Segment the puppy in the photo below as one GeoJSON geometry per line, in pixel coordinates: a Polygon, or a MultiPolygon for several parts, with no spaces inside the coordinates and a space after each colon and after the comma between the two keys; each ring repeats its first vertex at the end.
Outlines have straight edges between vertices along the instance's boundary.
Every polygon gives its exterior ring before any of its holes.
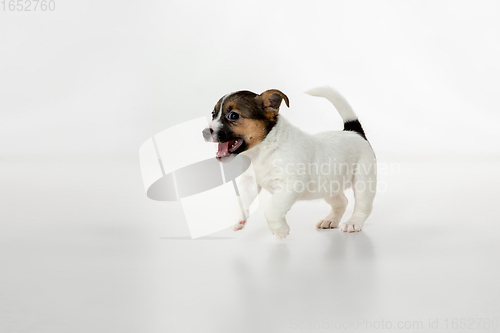
{"type": "Polygon", "coordinates": [[[271,193],[272,197],[265,210],[265,216],[271,231],[276,237],[283,239],[288,235],[290,229],[284,217],[297,200],[324,199],[331,207],[330,213],[316,223],[316,227],[325,229],[339,227],[342,232],[357,232],[361,230],[365,221],[371,213],[376,190],[376,158],[355,113],[341,94],[330,87],[320,87],[307,91],[309,95],[326,98],[334,105],[344,121],[344,130],[324,132],[313,135],[304,132],[287,121],[279,112],[282,101],[289,107],[289,98],[279,90],[268,90],[259,95],[249,91],[239,91],[225,95],[217,102],[212,113],[212,120],[207,128],[202,131],[206,141],[218,143],[217,159],[222,162],[227,161],[238,154],[244,154],[251,159],[255,177],[248,172],[242,175],[239,184],[239,189],[243,210],[239,209],[235,221],[234,230],[241,230],[246,222],[250,205],[263,188],[271,193]],[[349,186],[353,188],[355,202],[354,213],[348,221],[340,223],[348,202],[344,192],[349,186]]]}

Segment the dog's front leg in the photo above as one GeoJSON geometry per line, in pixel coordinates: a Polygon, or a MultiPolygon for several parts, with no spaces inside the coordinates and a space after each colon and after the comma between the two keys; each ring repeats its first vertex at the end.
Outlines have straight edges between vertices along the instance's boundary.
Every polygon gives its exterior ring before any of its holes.
{"type": "Polygon", "coordinates": [[[298,198],[300,194],[292,191],[279,191],[274,193],[266,208],[265,215],[269,227],[271,231],[274,235],[280,239],[284,239],[289,234],[290,228],[287,223],[285,217],[286,214],[298,198]]]}
{"type": "Polygon", "coordinates": [[[250,206],[260,192],[261,187],[257,185],[255,177],[248,175],[244,174],[240,180],[238,184],[239,200],[241,200],[242,207],[238,206],[235,213],[235,220],[237,223],[233,226],[233,230],[236,231],[243,229],[249,215],[250,206]]]}

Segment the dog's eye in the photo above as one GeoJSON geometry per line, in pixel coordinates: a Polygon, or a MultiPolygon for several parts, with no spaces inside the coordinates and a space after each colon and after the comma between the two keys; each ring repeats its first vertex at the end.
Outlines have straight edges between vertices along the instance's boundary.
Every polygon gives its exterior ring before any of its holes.
{"type": "Polygon", "coordinates": [[[234,112],[230,112],[227,117],[228,117],[229,120],[235,120],[239,119],[240,115],[238,113],[234,112]]]}

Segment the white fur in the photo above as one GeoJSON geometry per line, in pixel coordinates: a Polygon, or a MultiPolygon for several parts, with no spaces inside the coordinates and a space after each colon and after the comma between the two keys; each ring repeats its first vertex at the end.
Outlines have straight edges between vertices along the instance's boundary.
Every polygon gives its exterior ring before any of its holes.
{"type": "Polygon", "coordinates": [[[323,97],[330,101],[335,107],[341,116],[344,122],[356,120],[358,119],[352,108],[345,98],[336,90],[328,86],[323,86],[314,88],[305,92],[312,96],[323,97]]]}
{"type": "MultiPolygon", "coordinates": [[[[263,187],[273,196],[264,211],[271,232],[279,238],[285,238],[290,229],[284,217],[296,200],[324,199],[332,208],[331,212],[315,224],[319,228],[332,228],[338,226],[347,205],[347,200],[343,191],[353,184],[355,203],[353,215],[348,221],[340,224],[340,230],[346,232],[360,231],[371,212],[376,186],[376,159],[370,144],[357,133],[346,131],[330,131],[311,135],[302,131],[288,121],[280,114],[277,123],[261,143],[249,150],[241,153],[251,158],[256,180],[250,174],[244,174],[239,184],[239,189],[245,212],[263,187]]],[[[356,115],[345,99],[336,91],[326,86],[308,91],[311,95],[325,97],[333,103],[345,121],[357,120],[356,115]]],[[[246,221],[246,217],[238,215],[234,230],[242,229],[246,221]]]]}
{"type": "MultiPolygon", "coordinates": [[[[223,98],[222,98],[219,109],[214,119],[210,122],[208,127],[214,131],[214,133],[218,133],[217,132],[222,126],[221,118],[223,113],[223,106],[226,99],[233,94],[234,94],[234,92],[226,94],[223,98]]],[[[213,136],[212,135],[208,141],[211,142],[216,142],[213,136]]]]}

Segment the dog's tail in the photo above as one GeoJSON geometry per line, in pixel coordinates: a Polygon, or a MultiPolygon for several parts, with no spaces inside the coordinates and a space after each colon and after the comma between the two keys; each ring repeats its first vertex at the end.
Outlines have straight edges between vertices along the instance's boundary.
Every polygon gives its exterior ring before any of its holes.
{"type": "Polygon", "coordinates": [[[352,108],[344,97],[336,90],[328,86],[322,86],[306,91],[306,93],[312,96],[321,97],[325,98],[332,103],[339,113],[343,120],[344,124],[344,131],[353,131],[357,133],[367,140],[366,136],[357,116],[354,112],[352,108]]]}

